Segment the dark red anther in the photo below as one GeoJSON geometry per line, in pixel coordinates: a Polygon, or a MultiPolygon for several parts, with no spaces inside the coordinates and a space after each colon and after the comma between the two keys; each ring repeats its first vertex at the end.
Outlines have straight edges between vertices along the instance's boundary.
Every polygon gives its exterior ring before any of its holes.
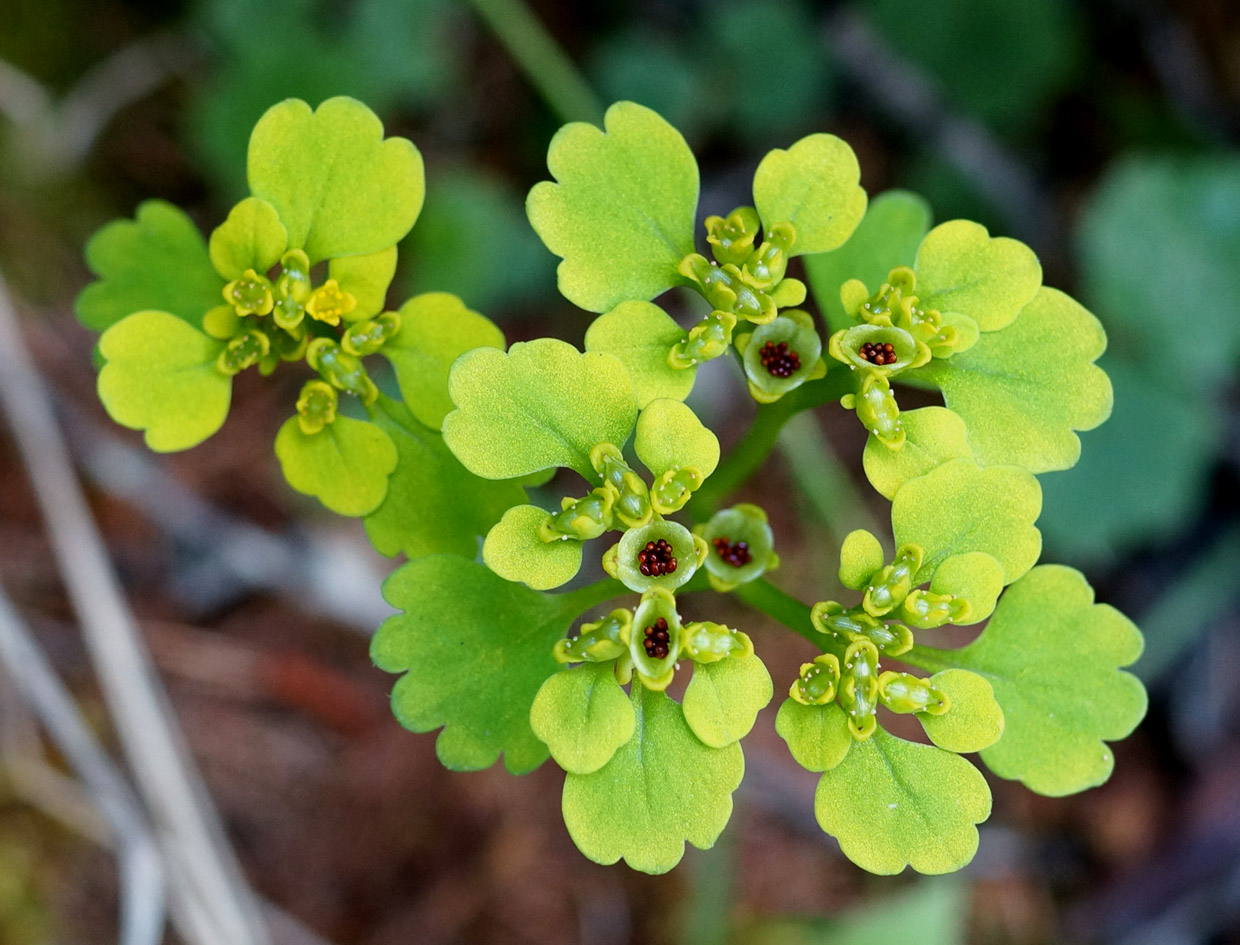
{"type": "Polygon", "coordinates": [[[661,616],[654,624],[645,628],[643,644],[646,654],[653,659],[664,659],[670,654],[670,635],[667,620],[661,616]]]}
{"type": "Polygon", "coordinates": [[[637,555],[639,571],[645,576],[658,577],[675,572],[677,565],[677,560],[674,556],[670,544],[663,538],[656,541],[649,541],[637,555]]]}
{"type": "Polygon", "coordinates": [[[727,536],[719,536],[712,541],[717,553],[725,563],[738,568],[752,561],[747,542],[741,541],[730,544],[727,536]]]}
{"type": "Polygon", "coordinates": [[[773,377],[788,378],[801,367],[799,355],[794,351],[790,351],[786,342],[766,342],[760,350],[759,355],[761,363],[773,377]]]}
{"type": "Polygon", "coordinates": [[[892,343],[881,343],[865,342],[859,350],[859,355],[868,362],[880,366],[896,363],[898,359],[892,343]]]}

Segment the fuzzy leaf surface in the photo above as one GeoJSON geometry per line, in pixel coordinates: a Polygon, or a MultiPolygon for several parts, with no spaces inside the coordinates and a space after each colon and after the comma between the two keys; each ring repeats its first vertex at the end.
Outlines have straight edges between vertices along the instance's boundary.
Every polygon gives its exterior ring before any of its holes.
{"type": "Polygon", "coordinates": [[[856,744],[841,763],[823,773],[815,795],[815,812],[821,828],[839,841],[842,852],[857,865],[873,873],[887,875],[901,872],[907,866],[925,874],[940,874],[960,869],[974,857],[978,843],[976,824],[986,820],[991,810],[991,794],[983,776],[971,763],[950,751],[897,739],[880,728],[870,738],[856,744]]]}
{"type": "Polygon", "coordinates": [[[697,163],[680,133],[652,110],[631,102],[617,102],[606,111],[603,129],[577,121],[560,128],[550,143],[547,164],[556,182],[544,181],[534,186],[527,199],[527,213],[533,227],[550,251],[563,259],[557,270],[560,291],[568,300],[588,311],[605,312],[630,299],[647,301],[684,280],[676,268],[682,258],[694,250],[694,227],[699,184],[697,163]]]}
{"type": "Polygon", "coordinates": [[[945,693],[951,701],[951,707],[946,713],[937,716],[926,713],[916,713],[924,729],[934,744],[945,750],[962,754],[980,751],[996,743],[1002,735],[1004,727],[1003,713],[996,700],[990,683],[982,676],[965,670],[950,669],[935,674],[930,680],[931,685],[945,693]]]}
{"type": "Polygon", "coordinates": [[[1094,593],[1079,571],[1059,565],[1040,565],[1007,590],[984,632],[970,645],[955,651],[914,649],[907,661],[931,669],[955,666],[973,671],[989,680],[1006,721],[1002,737],[996,744],[982,751],[982,760],[1000,777],[1020,780],[1034,792],[1059,797],[1104,783],[1113,768],[1113,754],[1104,742],[1125,738],[1146,714],[1147,694],[1137,678],[1119,669],[1136,661],[1144,645],[1140,633],[1129,619],[1109,605],[1094,604],[1094,593]]]}
{"type": "Polygon", "coordinates": [[[692,678],[685,692],[682,708],[686,722],[701,741],[711,747],[721,748],[740,740],[752,729],[757,715],[771,700],[773,693],[772,680],[762,661],[754,653],[746,656],[732,656],[714,663],[695,663],[692,678]]]}
{"type": "Polygon", "coordinates": [[[357,320],[377,314],[384,309],[388,289],[396,271],[398,248],[394,245],[377,252],[364,255],[332,258],[329,264],[329,277],[337,281],[341,289],[353,295],[357,301],[357,306],[349,316],[351,320],[357,320]]]}
{"type": "Polygon", "coordinates": [[[672,347],[686,337],[686,332],[658,306],[644,301],[627,301],[594,320],[585,336],[585,349],[614,355],[629,371],[637,398],[638,408],[644,408],[655,398],[667,398],[683,401],[692,390],[697,370],[697,365],[678,370],[668,365],[667,354],[672,347]]]}
{"type": "Polygon", "coordinates": [[[335,420],[315,434],[303,433],[297,417],[289,418],[277,433],[274,447],[286,479],[296,491],[318,498],[328,509],[345,516],[364,516],[376,510],[384,500],[388,486],[388,476],[397,466],[398,454],[395,444],[383,429],[373,423],[338,415],[335,420]]]}
{"type": "Polygon", "coordinates": [[[631,739],[635,725],[635,714],[628,696],[616,681],[613,662],[583,664],[550,676],[539,689],[532,706],[530,718],[533,731],[548,747],[553,758],[565,771],[577,774],[588,774],[604,766],[620,747],[631,739]]]}
{"type": "Polygon", "coordinates": [[[262,275],[278,262],[288,245],[287,233],[274,208],[268,202],[250,196],[234,206],[225,221],[212,232],[208,246],[209,255],[214,268],[223,279],[230,281],[240,278],[249,268],[262,275]]]}
{"type": "Polygon", "coordinates": [[[819,133],[802,138],[786,150],[774,149],[765,156],[756,170],[753,183],[754,204],[766,228],[781,222],[792,223],[797,231],[790,255],[821,253],[839,248],[849,238],[865,213],[867,195],[859,185],[860,168],[852,147],[836,136],[819,133]]]}
{"type": "Polygon", "coordinates": [[[579,610],[571,595],[546,595],[498,577],[479,563],[452,555],[434,555],[404,564],[383,583],[385,600],[404,612],[390,617],[380,627],[371,645],[371,659],[386,672],[403,673],[392,691],[392,709],[402,725],[417,733],[444,727],[435,746],[442,764],[454,770],[477,770],[491,766],[503,752],[506,769],[516,774],[530,771],[546,760],[547,748],[530,727],[530,708],[540,687],[559,667],[551,654],[555,641],[565,634],[579,610]]]}
{"type": "Polygon", "coordinates": [[[538,534],[539,525],[547,518],[546,510],[530,505],[518,505],[506,511],[501,519],[488,532],[482,550],[483,561],[493,571],[508,581],[518,581],[538,590],[548,590],[563,585],[580,571],[583,551],[582,542],[570,539],[548,542],[542,541],[538,534]]]}
{"type": "Polygon", "coordinates": [[[682,859],[686,841],[703,850],[711,847],[732,815],[732,794],[743,778],[744,762],[739,743],[718,749],[705,746],[687,725],[680,706],[664,694],[634,684],[631,697],[635,715],[634,734],[602,768],[588,775],[567,774],[563,794],[563,814],[568,831],[584,856],[608,866],[621,858],[632,868],[646,873],[664,873],[682,859]]]}
{"type": "Polygon", "coordinates": [[[900,422],[905,432],[905,442],[900,450],[892,450],[875,437],[868,437],[863,454],[863,467],[871,485],[890,501],[905,482],[923,475],[952,459],[973,457],[964,420],[957,413],[942,407],[931,406],[900,412],[900,422]]]}
{"type": "Polygon", "coordinates": [[[216,432],[228,417],[233,379],[216,369],[215,363],[223,345],[168,312],[144,311],[126,316],[102,334],[99,344],[100,353],[106,361],[98,377],[98,394],[110,416],[120,425],[145,432],[146,445],[158,452],[180,451],[198,444],[216,432]]]}
{"type": "Polygon", "coordinates": [[[595,477],[588,454],[601,441],[621,446],[627,441],[636,419],[636,402],[627,370],[613,356],[595,352],[580,353],[571,345],[552,338],[514,344],[507,353],[493,348],[476,348],[460,356],[450,374],[449,391],[457,408],[442,421],[445,441],[465,467],[484,478],[511,478],[558,466],[573,468],[592,481],[595,477]]]}
{"type": "Polygon", "coordinates": [[[211,263],[205,241],[188,216],[176,206],[160,200],[150,200],[139,205],[134,220],[116,220],[104,226],[91,237],[85,250],[88,267],[99,278],[80,293],[75,302],[76,315],[88,327],[101,332],[131,314],[149,309],[171,313],[194,327],[201,327],[203,313],[223,302],[221,292],[224,285],[211,263]]]}
{"type": "Polygon", "coordinates": [[[837,702],[819,706],[807,706],[788,697],[781,706],[776,718],[776,731],[785,741],[798,764],[810,771],[821,772],[836,767],[845,757],[855,741],[847,725],[847,716],[837,702]]]}
{"type": "Polygon", "coordinates": [[[384,138],[381,121],[364,105],[355,99],[338,97],[329,99],[312,111],[304,101],[290,98],[270,108],[256,124],[249,143],[247,170],[251,193],[274,206],[287,231],[290,246],[304,249],[312,262],[334,257],[375,253],[395,244],[410,231],[422,207],[425,187],[422,157],[412,143],[402,138],[384,138]]]}
{"type": "Polygon", "coordinates": [[[720,449],[717,437],[711,430],[704,426],[691,409],[681,401],[669,399],[658,399],[649,403],[642,411],[637,421],[634,448],[638,456],[655,477],[675,466],[696,466],[706,477],[713,473],[719,461],[720,449]]]}

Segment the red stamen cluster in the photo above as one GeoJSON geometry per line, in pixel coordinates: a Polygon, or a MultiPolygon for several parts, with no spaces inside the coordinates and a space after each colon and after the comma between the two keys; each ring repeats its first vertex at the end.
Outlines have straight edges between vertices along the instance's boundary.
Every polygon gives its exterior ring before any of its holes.
{"type": "Polygon", "coordinates": [[[670,654],[670,635],[666,618],[659,617],[654,624],[645,628],[643,644],[646,654],[653,659],[664,659],[670,654]]]}
{"type": "Polygon", "coordinates": [[[637,555],[638,564],[641,574],[652,577],[658,577],[675,572],[677,565],[677,561],[672,552],[672,547],[665,539],[647,542],[644,548],[637,555]]]}
{"type": "Polygon", "coordinates": [[[880,366],[895,363],[898,359],[891,343],[876,344],[871,342],[866,342],[859,350],[860,356],[868,362],[880,366]]]}
{"type": "Polygon", "coordinates": [[[767,342],[760,350],[759,355],[761,363],[772,376],[783,378],[789,377],[802,366],[798,353],[790,351],[786,342],[767,342]]]}
{"type": "Polygon", "coordinates": [[[738,569],[752,560],[746,541],[739,541],[730,545],[728,537],[721,536],[713,539],[714,548],[724,562],[738,569]]]}

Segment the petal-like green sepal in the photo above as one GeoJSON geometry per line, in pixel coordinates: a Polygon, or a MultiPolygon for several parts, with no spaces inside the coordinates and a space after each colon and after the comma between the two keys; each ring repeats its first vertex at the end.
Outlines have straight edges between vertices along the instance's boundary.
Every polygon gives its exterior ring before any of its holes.
{"type": "Polygon", "coordinates": [[[598,442],[626,443],[636,421],[637,407],[628,372],[616,357],[598,352],[581,353],[567,343],[552,339],[542,339],[513,345],[507,354],[493,348],[476,348],[458,357],[449,378],[449,392],[458,409],[447,415],[443,423],[444,440],[468,469],[487,478],[511,478],[558,466],[573,468],[592,481],[595,475],[589,454],[598,442]]]}
{"type": "Polygon", "coordinates": [[[1005,237],[990,237],[985,227],[967,220],[954,220],[939,225],[928,233],[918,250],[914,267],[921,304],[928,309],[959,313],[970,317],[982,332],[994,332],[1010,323],[1032,298],[1041,285],[1041,267],[1034,253],[1022,243],[1005,237]]]}
{"type": "Polygon", "coordinates": [[[844,395],[839,402],[846,409],[855,410],[858,418],[876,441],[880,442],[885,449],[900,450],[905,443],[905,434],[898,405],[887,378],[876,371],[862,371],[862,378],[857,393],[844,395]]]}
{"type": "Polygon", "coordinates": [[[671,681],[680,652],[680,640],[682,625],[673,595],[667,589],[656,587],[645,592],[634,616],[629,643],[630,657],[642,683],[650,689],[665,689],[671,681]]]}
{"type": "Polygon", "coordinates": [[[367,356],[380,350],[399,333],[402,322],[401,316],[396,312],[386,312],[372,319],[354,322],[348,326],[341,338],[341,348],[349,354],[361,357],[367,356]]]}
{"type": "Polygon", "coordinates": [[[948,624],[965,625],[978,622],[973,616],[970,604],[967,600],[952,594],[944,594],[918,588],[911,591],[900,604],[898,611],[899,618],[907,624],[918,629],[934,629],[948,624]]]}
{"type": "Polygon", "coordinates": [[[826,366],[821,362],[822,344],[812,317],[806,312],[794,309],[783,313],[770,323],[757,327],[751,335],[741,335],[737,339],[752,396],[760,402],[773,402],[808,380],[823,376],[826,366]]]}
{"type": "Polygon", "coordinates": [[[669,363],[668,353],[685,339],[684,330],[659,307],[649,302],[628,301],[603,314],[592,323],[585,336],[585,350],[612,354],[626,367],[631,377],[639,408],[644,408],[655,398],[669,398],[683,401],[692,390],[696,373],[692,364],[680,369],[669,363]]]}
{"type": "Polygon", "coordinates": [[[728,311],[714,310],[696,324],[671,347],[666,356],[667,364],[679,373],[694,369],[698,364],[724,355],[729,349],[737,322],[737,316],[728,311]]]}
{"type": "Polygon", "coordinates": [[[806,706],[821,706],[834,702],[840,680],[840,665],[837,657],[830,653],[823,653],[810,662],[802,664],[797,678],[790,687],[789,696],[793,701],[806,706]]]}
{"type": "Polygon", "coordinates": [[[753,187],[756,208],[767,230],[779,223],[792,223],[797,232],[791,255],[826,252],[841,246],[853,232],[865,213],[866,193],[859,185],[860,169],[855,154],[847,143],[835,136],[821,133],[803,138],[786,150],[774,149],[766,155],[755,172],[753,187]]]}
{"type": "Polygon", "coordinates": [[[588,775],[568,774],[563,789],[563,814],[568,831],[583,854],[598,863],[612,864],[622,857],[631,868],[650,873],[664,873],[681,861],[686,841],[703,850],[712,846],[728,821],[732,808],[731,794],[743,779],[744,759],[738,743],[717,750],[702,743],[685,722],[681,707],[667,696],[635,685],[631,695],[637,721],[632,739],[619,749],[604,767],[588,775]]]}
{"type": "Polygon", "coordinates": [[[772,699],[773,687],[769,673],[750,647],[750,653],[712,662],[695,662],[692,677],[683,697],[683,711],[686,722],[703,743],[715,748],[721,748],[734,743],[747,735],[753,726],[757,715],[772,699]]]}
{"type": "Polygon", "coordinates": [[[357,298],[341,288],[335,279],[329,278],[325,283],[312,291],[305,305],[306,314],[319,321],[332,326],[338,326],[342,319],[355,320],[351,317],[357,308],[357,298]]]}
{"type": "Polygon", "coordinates": [[[120,425],[145,432],[145,441],[153,451],[168,452],[191,448],[214,434],[226,419],[230,404],[232,378],[215,367],[223,345],[168,312],[145,311],[126,316],[102,334],[99,344],[100,355],[106,360],[98,379],[98,394],[110,416],[120,425]]]}
{"type": "Polygon", "coordinates": [[[397,261],[397,247],[393,245],[377,252],[358,256],[336,257],[330,260],[328,272],[330,279],[335,280],[341,291],[355,298],[355,305],[348,313],[342,313],[345,321],[356,321],[372,317],[384,309],[388,290],[395,272],[397,261]]]}
{"type": "Polygon", "coordinates": [[[897,714],[910,714],[915,713],[940,716],[948,712],[953,706],[949,696],[931,681],[908,673],[886,671],[878,675],[878,687],[879,699],[886,708],[897,714]]]}
{"type": "Polygon", "coordinates": [[[627,653],[632,630],[633,611],[625,608],[620,608],[612,611],[605,617],[598,621],[582,624],[579,634],[574,637],[560,639],[555,645],[553,652],[555,659],[560,663],[605,662],[611,663],[627,653]]]}
{"type": "Polygon", "coordinates": [[[440,761],[455,770],[475,770],[491,766],[503,751],[506,768],[516,774],[534,769],[547,757],[547,749],[530,728],[530,708],[540,687],[558,668],[551,649],[575,619],[579,610],[571,595],[546,595],[500,578],[478,563],[453,555],[435,555],[410,562],[393,573],[384,583],[384,599],[403,612],[383,622],[371,644],[371,658],[383,670],[404,673],[392,692],[392,709],[402,725],[418,733],[444,727],[436,746],[440,761]]]}
{"type": "Polygon", "coordinates": [[[820,827],[839,841],[842,852],[854,863],[870,872],[887,875],[901,872],[907,865],[924,874],[940,874],[960,869],[974,857],[979,839],[975,825],[988,818],[991,808],[991,794],[981,773],[962,757],[939,748],[907,742],[880,731],[872,738],[853,746],[841,763],[823,773],[816,792],[815,810],[820,827]]]}
{"type": "Polygon", "coordinates": [[[239,276],[225,285],[222,290],[222,295],[225,301],[232,305],[239,316],[254,315],[266,315],[272,312],[274,304],[273,286],[268,279],[251,268],[246,270],[239,276]]]}
{"type": "Polygon", "coordinates": [[[402,138],[384,138],[382,123],[364,104],[346,96],[327,99],[314,111],[303,101],[291,98],[269,109],[256,124],[249,142],[247,170],[251,193],[274,206],[288,234],[288,245],[305,250],[312,262],[340,256],[364,255],[379,252],[399,242],[411,229],[421,209],[424,196],[424,174],[422,158],[411,142],[402,138]]]}
{"type": "Polygon", "coordinates": [[[272,317],[274,323],[286,331],[297,331],[305,318],[305,306],[313,291],[311,280],[311,265],[308,257],[301,249],[294,249],[284,253],[280,260],[281,270],[275,281],[272,317]]]}
{"type": "Polygon", "coordinates": [[[948,698],[950,706],[948,711],[936,714],[919,712],[918,717],[930,740],[940,748],[962,754],[980,751],[996,743],[1002,735],[1004,728],[1004,715],[995,698],[992,686],[984,677],[966,670],[950,669],[931,676],[929,683],[948,698]]]}
{"type": "Polygon", "coordinates": [[[649,403],[642,411],[637,421],[633,450],[655,477],[675,468],[691,466],[698,470],[703,478],[713,473],[719,461],[720,451],[718,439],[712,431],[703,425],[691,409],[681,401],[670,399],[657,399],[649,403]]]}
{"type": "Polygon", "coordinates": [[[862,605],[866,612],[876,617],[884,616],[902,603],[914,584],[913,578],[919,571],[925,552],[921,546],[911,543],[902,543],[898,548],[891,564],[884,567],[871,576],[864,593],[862,605]]]}
{"type": "Polygon", "coordinates": [[[707,477],[695,466],[669,468],[657,477],[651,487],[650,492],[651,503],[655,511],[662,515],[669,515],[684,507],[697,489],[702,485],[707,477]]]}
{"type": "Polygon", "coordinates": [[[169,313],[198,328],[205,312],[219,304],[222,281],[211,263],[205,241],[186,213],[165,201],[151,200],[139,205],[134,220],[115,220],[92,235],[85,249],[87,265],[98,278],[79,294],[75,303],[76,316],[88,327],[101,332],[133,313],[152,309],[169,313]]]}
{"type": "Polygon", "coordinates": [[[778,560],[773,551],[773,535],[765,511],[755,505],[743,503],[717,513],[706,523],[696,529],[709,548],[705,563],[712,585],[717,590],[725,591],[758,578],[777,564],[778,560]]]}
{"type": "Polygon", "coordinates": [[[403,399],[419,422],[438,430],[454,405],[449,393],[449,371],[457,357],[473,348],[505,349],[505,339],[502,331],[484,316],[467,308],[457,296],[448,293],[432,292],[413,297],[399,308],[400,330],[383,348],[381,353],[392,363],[403,399]]]}
{"type": "Polygon", "coordinates": [[[918,585],[930,579],[940,564],[953,555],[979,551],[987,553],[1002,565],[1006,584],[1014,581],[1034,566],[1041,552],[1041,534],[1034,525],[1041,508],[1041,490],[1036,479],[1025,470],[1012,466],[981,468],[968,459],[955,459],[940,466],[924,476],[907,481],[894,496],[892,507],[892,529],[898,544],[917,544],[925,550],[924,561],[913,582],[918,585]]]}
{"type": "Polygon", "coordinates": [[[483,561],[492,571],[507,580],[521,582],[537,590],[547,590],[561,586],[574,577],[580,568],[582,557],[581,542],[569,539],[548,542],[541,539],[539,529],[548,516],[543,509],[528,505],[518,505],[508,510],[487,534],[482,550],[483,561]]]}
{"type": "Polygon", "coordinates": [[[835,639],[844,645],[859,641],[868,641],[876,647],[880,653],[890,656],[899,656],[911,649],[914,641],[909,627],[893,622],[889,623],[870,614],[860,607],[847,609],[837,602],[823,601],[815,604],[811,610],[811,621],[816,630],[835,639]]]}
{"type": "Polygon", "coordinates": [[[317,433],[335,420],[337,415],[338,397],[335,388],[322,381],[315,380],[306,382],[303,386],[296,404],[298,422],[302,432],[308,435],[317,433]]]}
{"type": "Polygon", "coordinates": [[[666,289],[683,281],[676,268],[684,256],[693,252],[695,219],[699,182],[696,161],[680,133],[652,110],[630,102],[619,102],[607,109],[603,129],[577,121],[559,129],[548,150],[548,168],[556,181],[536,184],[526,201],[530,223],[551,252],[563,259],[558,268],[559,289],[568,300],[589,311],[605,312],[628,300],[648,301],[666,289]]]}
{"type": "Polygon", "coordinates": [[[766,324],[777,317],[777,307],[773,299],[765,292],[747,283],[741,270],[733,264],[715,265],[698,253],[690,253],[679,263],[678,271],[693,284],[714,309],[732,314],[757,324],[766,324]]]}
{"type": "Polygon", "coordinates": [[[629,588],[640,593],[656,587],[673,590],[687,582],[705,558],[705,546],[682,525],[668,520],[656,520],[641,528],[629,528],[614,549],[614,556],[610,555],[604,559],[604,567],[629,588]]]}
{"type": "Polygon", "coordinates": [[[269,355],[271,350],[270,338],[264,332],[255,330],[243,333],[229,340],[220,353],[216,361],[216,367],[219,372],[231,377],[258,363],[269,355]]]}
{"type": "Polygon", "coordinates": [[[745,634],[723,625],[707,621],[691,623],[683,626],[681,641],[682,652],[697,663],[713,663],[733,656],[746,657],[753,654],[752,640],[745,634]]]}
{"type": "Polygon", "coordinates": [[[889,190],[870,200],[863,218],[845,244],[832,252],[805,257],[805,267],[814,296],[829,326],[834,330],[851,327],[853,322],[840,303],[840,288],[851,279],[869,285],[880,285],[893,267],[913,265],[917,248],[929,229],[931,215],[929,206],[921,197],[907,191],[889,190]]]}
{"type": "Polygon", "coordinates": [[[589,540],[599,537],[614,526],[613,513],[616,495],[616,489],[604,486],[593,490],[588,495],[578,499],[563,497],[560,513],[545,514],[537,531],[543,542],[554,542],[564,539],[589,540]]]}
{"type": "Polygon", "coordinates": [[[705,221],[708,242],[715,260],[721,264],[730,263],[739,266],[748,258],[753,249],[756,237],[761,227],[761,221],[755,208],[751,207],[739,207],[731,212],[726,218],[715,216],[708,216],[705,221]]]}
{"type": "Polygon", "coordinates": [[[363,516],[377,509],[386,495],[389,476],[396,467],[398,459],[396,447],[385,431],[375,424],[342,416],[316,433],[304,433],[297,416],[286,421],[276,435],[275,450],[287,482],[298,492],[316,497],[330,510],[345,516],[363,516]]]}
{"type": "Polygon", "coordinates": [[[829,340],[829,352],[833,358],[852,367],[880,373],[889,376],[927,363],[931,359],[930,349],[904,330],[898,327],[869,324],[862,324],[835,332],[829,340]]]}
{"type": "Polygon", "coordinates": [[[842,666],[837,698],[846,715],[849,728],[855,739],[865,740],[871,737],[876,729],[876,711],[879,699],[878,667],[879,653],[875,645],[867,640],[857,640],[850,644],[846,650],[842,666]]]}
{"type": "Polygon", "coordinates": [[[1074,431],[1094,429],[1111,414],[1112,387],[1105,373],[1093,363],[1106,347],[1106,336],[1096,318],[1066,294],[1043,287],[1002,332],[984,333],[973,348],[946,361],[934,360],[917,373],[942,389],[947,406],[964,418],[972,448],[981,464],[1018,464],[1036,473],[1070,468],[1080,456],[1080,440],[1074,431]]]}
{"type": "Polygon", "coordinates": [[[807,705],[789,697],[780,707],[775,724],[776,731],[784,740],[797,763],[808,770],[818,772],[829,770],[844,760],[854,742],[845,714],[838,704],[807,705]]]}
{"type": "Polygon", "coordinates": [[[860,590],[868,584],[872,576],[883,568],[885,559],[881,544],[876,536],[862,528],[849,533],[842,543],[840,556],[839,579],[844,586],[854,590],[860,590]]]}
{"type": "Polygon", "coordinates": [[[284,253],[288,245],[287,233],[272,205],[256,197],[249,197],[234,206],[225,222],[214,230],[209,240],[209,254],[215,269],[225,281],[239,279],[247,270],[265,272],[273,267],[284,253]]]}
{"type": "Polygon", "coordinates": [[[485,534],[509,507],[526,502],[525,492],[517,482],[483,480],[465,470],[445,445],[439,433],[417,422],[402,404],[381,396],[371,413],[372,421],[383,428],[397,448],[398,464],[388,481],[388,488],[382,504],[365,519],[366,534],[379,552],[390,557],[402,552],[411,559],[439,552],[452,553],[472,559],[477,554],[477,537],[485,534]]]}
{"type": "Polygon", "coordinates": [[[973,457],[964,421],[957,413],[942,407],[926,407],[900,413],[900,424],[904,434],[904,445],[898,450],[892,450],[875,437],[867,440],[863,455],[864,468],[869,481],[878,492],[890,500],[904,482],[925,474],[952,459],[973,457]]]}
{"type": "Polygon", "coordinates": [[[774,225],[767,234],[767,238],[747,257],[741,267],[742,279],[747,285],[765,291],[772,290],[784,277],[787,267],[790,249],[796,239],[796,228],[787,222],[774,225]]]}
{"type": "Polygon", "coordinates": [[[1142,636],[1130,620],[1110,606],[1094,603],[1093,591],[1079,572],[1059,565],[1041,565],[1008,589],[983,633],[970,645],[958,651],[915,650],[908,661],[928,669],[959,667],[983,674],[992,686],[1006,722],[1001,740],[981,753],[983,760],[998,776],[1020,780],[1034,792],[1060,797],[1095,786],[1109,778],[1114,757],[1104,742],[1125,738],[1145,714],[1148,697],[1137,678],[1117,668],[1134,663],[1142,649],[1142,636]]]}
{"type": "Polygon", "coordinates": [[[326,337],[317,337],[307,345],[306,360],[320,375],[323,379],[339,390],[352,394],[368,406],[374,403],[378,395],[378,391],[359,358],[344,351],[336,341],[326,337]]]}
{"type": "Polygon", "coordinates": [[[635,724],[635,713],[627,695],[617,682],[609,664],[585,664],[550,676],[540,688],[531,707],[530,722],[534,734],[546,744],[553,758],[565,771],[576,774],[588,774],[604,766],[620,747],[631,740],[635,724]]]}
{"type": "Polygon", "coordinates": [[[611,493],[612,501],[609,511],[628,528],[639,528],[645,526],[654,515],[647,486],[640,476],[629,467],[618,447],[610,442],[598,443],[590,452],[591,464],[604,488],[611,493]]]}

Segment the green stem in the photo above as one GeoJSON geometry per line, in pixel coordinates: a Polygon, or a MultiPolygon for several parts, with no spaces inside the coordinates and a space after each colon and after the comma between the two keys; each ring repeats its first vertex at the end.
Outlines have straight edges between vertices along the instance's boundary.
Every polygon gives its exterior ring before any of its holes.
{"type": "Polygon", "coordinates": [[[919,645],[915,645],[913,649],[899,657],[901,661],[928,672],[933,673],[958,666],[952,651],[919,645]]]}
{"type": "Polygon", "coordinates": [[[472,5],[523,71],[530,82],[563,122],[582,120],[599,123],[603,113],[603,105],[567,55],[521,0],[471,0],[472,5]]]}
{"type": "Polygon", "coordinates": [[[777,447],[801,493],[808,499],[810,507],[837,542],[852,530],[861,528],[876,534],[881,534],[881,528],[870,513],[862,496],[850,477],[847,470],[823,434],[814,417],[806,413],[790,419],[780,434],[777,447]]]}
{"type": "Polygon", "coordinates": [[[814,628],[810,618],[811,608],[792,596],[780,590],[762,578],[738,586],[732,592],[736,598],[785,625],[789,629],[799,634],[821,649],[827,645],[828,639],[814,628]]]}
{"type": "Polygon", "coordinates": [[[570,592],[558,595],[566,612],[571,611],[575,614],[580,614],[604,602],[628,592],[618,580],[607,577],[570,592]]]}
{"type": "Polygon", "coordinates": [[[836,401],[852,389],[852,372],[843,365],[837,365],[819,380],[807,382],[776,402],[760,406],[753,424],[737,446],[731,450],[689,503],[689,511],[699,521],[708,519],[726,498],[752,476],[765,461],[775,444],[784,425],[799,412],[836,401]]]}

